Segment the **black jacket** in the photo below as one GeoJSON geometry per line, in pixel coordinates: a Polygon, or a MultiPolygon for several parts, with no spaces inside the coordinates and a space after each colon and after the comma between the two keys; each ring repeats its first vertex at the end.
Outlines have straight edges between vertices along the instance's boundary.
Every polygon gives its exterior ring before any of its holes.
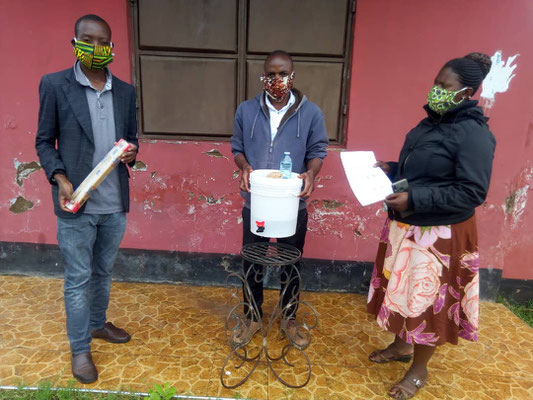
{"type": "Polygon", "coordinates": [[[390,162],[391,170],[389,176],[393,182],[405,178],[409,185],[409,212],[402,217],[392,211],[390,216],[401,222],[421,226],[447,225],[462,222],[473,216],[475,208],[484,202],[489,188],[496,141],[487,124],[487,120],[481,108],[477,106],[477,101],[468,100],[441,116],[425,106],[428,117],[424,119],[412,130],[407,135],[398,162],[390,162]]]}
{"type": "MultiPolygon", "coordinates": [[[[72,67],[63,71],[43,76],[39,88],[40,104],[36,142],[36,148],[41,164],[52,187],[52,193],[55,215],[66,218],[76,218],[83,213],[85,205],[75,214],[65,212],[60,209],[58,202],[58,187],[53,178],[54,174],[59,172],[65,173],[75,190],[93,169],[92,164],[94,149],[94,143],[90,113],[84,86],[80,85],[76,80],[72,67]]],[[[136,93],[134,87],[113,76],[112,87],[116,137],[117,141],[121,138],[138,146],[136,112],[136,93]]],[[[118,167],[121,194],[124,210],[129,212],[129,173],[124,163],[119,163],[118,167]]]]}

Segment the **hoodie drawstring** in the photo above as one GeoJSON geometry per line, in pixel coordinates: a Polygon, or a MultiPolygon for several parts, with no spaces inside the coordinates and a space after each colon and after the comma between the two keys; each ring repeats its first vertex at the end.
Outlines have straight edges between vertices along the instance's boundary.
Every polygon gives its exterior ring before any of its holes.
{"type": "Polygon", "coordinates": [[[300,136],[300,114],[299,110],[295,111],[297,112],[297,117],[298,115],[297,122],[297,138],[301,137],[300,136]]]}
{"type": "Polygon", "coordinates": [[[251,135],[250,138],[252,139],[253,137],[256,123],[260,110],[260,108],[259,108],[255,116],[251,131],[251,135]]]}

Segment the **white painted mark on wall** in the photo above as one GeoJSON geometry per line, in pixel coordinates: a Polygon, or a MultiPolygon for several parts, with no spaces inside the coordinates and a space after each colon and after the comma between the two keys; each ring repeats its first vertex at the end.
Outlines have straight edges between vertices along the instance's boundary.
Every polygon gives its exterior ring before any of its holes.
{"type": "Polygon", "coordinates": [[[525,186],[517,190],[515,196],[514,208],[512,216],[512,228],[515,229],[520,221],[521,217],[525,210],[527,204],[528,196],[529,185],[525,185],[525,186]]]}
{"type": "Polygon", "coordinates": [[[494,105],[496,93],[505,93],[509,88],[510,82],[516,75],[514,71],[517,65],[513,63],[520,54],[516,54],[503,60],[501,50],[497,50],[491,58],[492,64],[490,71],[483,82],[481,96],[481,104],[484,109],[486,114],[494,105]]]}

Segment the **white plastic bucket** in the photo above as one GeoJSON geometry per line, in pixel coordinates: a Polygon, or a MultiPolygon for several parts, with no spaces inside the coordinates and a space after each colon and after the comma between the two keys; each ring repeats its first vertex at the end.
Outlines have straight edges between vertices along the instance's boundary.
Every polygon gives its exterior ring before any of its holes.
{"type": "Polygon", "coordinates": [[[254,170],[250,176],[251,204],[251,219],[250,226],[251,232],[259,236],[273,238],[280,238],[289,237],[295,234],[296,230],[297,218],[300,198],[298,197],[302,188],[302,179],[298,178],[298,174],[292,173],[290,179],[274,178],[266,177],[270,172],[274,172],[277,170],[254,170]]]}

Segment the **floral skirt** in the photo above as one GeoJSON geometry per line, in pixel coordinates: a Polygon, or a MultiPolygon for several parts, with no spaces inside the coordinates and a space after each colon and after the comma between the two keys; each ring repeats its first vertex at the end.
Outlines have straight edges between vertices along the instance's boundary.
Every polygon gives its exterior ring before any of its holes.
{"type": "Polygon", "coordinates": [[[368,295],[367,311],[375,315],[381,328],[394,333],[407,343],[433,346],[447,343],[457,344],[458,337],[477,342],[478,334],[479,294],[479,257],[478,253],[476,220],[474,216],[464,222],[446,226],[414,226],[391,220],[387,220],[381,237],[368,295]]]}

